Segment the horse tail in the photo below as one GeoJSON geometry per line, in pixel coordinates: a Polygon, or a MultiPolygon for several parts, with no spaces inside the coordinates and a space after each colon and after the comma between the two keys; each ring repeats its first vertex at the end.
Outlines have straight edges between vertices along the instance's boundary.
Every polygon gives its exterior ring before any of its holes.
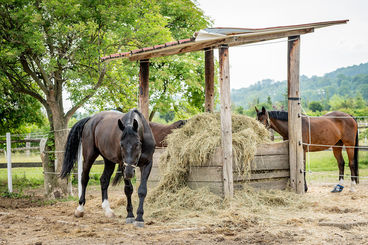
{"type": "Polygon", "coordinates": [[[81,140],[83,129],[85,124],[90,118],[91,117],[87,117],[77,122],[71,129],[68,135],[68,136],[65,148],[64,159],[61,172],[59,177],[64,178],[68,176],[68,175],[71,171],[74,165],[74,164],[77,160],[78,151],[80,142],[81,140]]]}
{"type": "Polygon", "coordinates": [[[357,125],[356,138],[354,150],[354,168],[356,172],[356,182],[358,185],[359,181],[359,168],[358,159],[359,143],[359,132],[357,119],[354,116],[350,115],[355,121],[357,125]]]}
{"type": "Polygon", "coordinates": [[[359,131],[357,128],[356,137],[356,141],[354,151],[354,167],[356,171],[356,177],[357,175],[356,179],[357,185],[359,182],[359,176],[358,159],[359,143],[359,131]]]}
{"type": "Polygon", "coordinates": [[[114,186],[120,183],[123,175],[122,169],[120,164],[118,164],[118,167],[115,177],[114,177],[112,185],[114,186]]]}

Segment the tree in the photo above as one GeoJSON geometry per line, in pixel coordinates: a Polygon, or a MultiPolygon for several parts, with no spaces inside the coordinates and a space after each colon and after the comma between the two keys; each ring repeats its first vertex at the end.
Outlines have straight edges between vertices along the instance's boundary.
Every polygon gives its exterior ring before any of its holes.
{"type": "Polygon", "coordinates": [[[321,103],[317,101],[313,101],[309,103],[309,108],[312,112],[321,111],[323,110],[323,107],[321,103]]]}
{"type": "Polygon", "coordinates": [[[266,102],[271,108],[272,104],[272,101],[270,96],[267,97],[267,102],[266,102]]]}
{"type": "Polygon", "coordinates": [[[358,109],[362,109],[366,106],[366,102],[365,102],[361,93],[359,92],[358,92],[355,98],[355,108],[358,109]]]}
{"type": "Polygon", "coordinates": [[[41,104],[37,100],[30,96],[14,92],[8,82],[6,77],[0,75],[0,135],[3,135],[8,132],[19,134],[24,132],[23,129],[26,124],[35,124],[39,126],[42,126],[44,122],[44,116],[41,111],[41,104]]]}
{"type": "Polygon", "coordinates": [[[241,114],[241,115],[245,114],[245,111],[243,107],[241,106],[233,106],[235,107],[235,111],[237,114],[241,114]]]}
{"type": "MultiPolygon", "coordinates": [[[[67,123],[76,110],[92,97],[104,82],[111,82],[115,77],[108,72],[108,65],[101,63],[99,57],[122,50],[151,45],[172,39],[167,27],[167,21],[160,13],[160,9],[155,1],[135,0],[131,1],[63,0],[0,0],[0,70],[9,80],[14,91],[30,95],[36,99],[42,104],[46,111],[52,133],[49,138],[51,150],[56,152],[56,156],[48,156],[43,164],[45,172],[60,172],[67,132],[67,123]],[[64,105],[63,91],[67,91],[71,95],[67,99],[71,100],[73,105],[71,109],[65,112],[64,105]]],[[[68,193],[68,183],[59,179],[56,175],[45,175],[45,187],[48,195],[59,196],[68,193]]]]}
{"type": "MultiPolygon", "coordinates": [[[[189,115],[204,111],[204,56],[203,52],[196,52],[179,55],[150,59],[150,69],[149,73],[150,89],[150,121],[156,112],[163,114],[173,111],[180,117],[185,117],[189,115]]],[[[137,106],[137,100],[139,64],[125,60],[114,61],[113,77],[112,83],[106,83],[90,103],[89,108],[103,109],[106,108],[120,108],[124,111],[137,106]]],[[[194,32],[207,27],[211,24],[211,20],[206,17],[201,9],[200,9],[190,0],[178,0],[174,1],[164,0],[157,0],[159,11],[167,20],[166,29],[168,27],[174,40],[178,40],[192,37],[194,32]]]]}

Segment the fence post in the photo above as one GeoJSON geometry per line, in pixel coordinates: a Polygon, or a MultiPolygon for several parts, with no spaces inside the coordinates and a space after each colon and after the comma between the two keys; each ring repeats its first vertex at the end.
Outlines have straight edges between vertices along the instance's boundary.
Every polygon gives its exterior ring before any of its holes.
{"type": "Polygon", "coordinates": [[[6,137],[7,151],[7,161],[8,179],[8,189],[11,194],[13,192],[12,185],[12,172],[11,155],[11,137],[10,133],[6,133],[6,137]]]}
{"type": "Polygon", "coordinates": [[[78,149],[78,195],[79,199],[81,197],[82,189],[81,178],[83,166],[82,155],[82,145],[80,142],[78,149]]]}
{"type": "MultiPolygon", "coordinates": [[[[27,141],[26,144],[26,151],[25,152],[27,157],[31,156],[30,155],[30,152],[31,142],[27,141]]],[[[31,134],[29,132],[25,138],[26,140],[31,138],[31,134]]]]}

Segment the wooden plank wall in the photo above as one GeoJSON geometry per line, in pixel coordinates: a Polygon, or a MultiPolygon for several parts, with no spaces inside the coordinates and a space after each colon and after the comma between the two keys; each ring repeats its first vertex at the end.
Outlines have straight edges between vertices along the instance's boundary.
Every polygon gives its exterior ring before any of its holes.
{"type": "MultiPolygon", "coordinates": [[[[235,166],[233,166],[234,172],[234,189],[238,190],[243,188],[243,183],[247,183],[253,187],[263,189],[286,189],[290,176],[288,150],[288,141],[283,141],[283,142],[259,145],[254,160],[250,163],[251,171],[249,176],[241,176],[238,174],[235,166]]],[[[214,193],[221,195],[223,195],[223,169],[221,147],[216,152],[212,160],[206,166],[196,167],[192,167],[188,177],[188,186],[194,189],[206,186],[214,193]]],[[[155,187],[160,180],[159,159],[165,148],[157,148],[154,154],[153,165],[151,173],[148,182],[149,188],[155,187]]]]}

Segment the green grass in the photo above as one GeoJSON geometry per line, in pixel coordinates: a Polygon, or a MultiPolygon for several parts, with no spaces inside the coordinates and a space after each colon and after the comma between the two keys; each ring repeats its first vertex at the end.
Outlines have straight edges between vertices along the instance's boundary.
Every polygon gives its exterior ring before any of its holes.
{"type": "MultiPolygon", "coordinates": [[[[43,185],[43,168],[39,167],[35,167],[33,168],[12,168],[12,178],[13,190],[18,190],[22,191],[25,188],[35,188],[43,185]]],[[[99,179],[103,171],[103,165],[93,165],[91,169],[89,185],[99,185],[100,183],[99,179]]],[[[7,186],[8,181],[7,176],[7,170],[8,169],[4,168],[0,170],[0,192],[7,191],[8,187],[7,186]]],[[[77,184],[77,180],[73,180],[73,184],[77,184]]],[[[77,172],[76,168],[74,172],[77,172]]]]}
{"type": "MultiPolygon", "coordinates": [[[[329,171],[337,170],[338,169],[337,162],[334,156],[332,151],[321,151],[319,152],[315,152],[307,153],[307,157],[306,162],[307,166],[307,170],[310,170],[314,172],[329,171]],[[309,162],[310,164],[310,169],[309,166],[309,162]]],[[[359,154],[359,167],[360,169],[364,169],[368,168],[368,151],[360,151],[359,154]]],[[[346,152],[343,152],[343,156],[345,161],[345,168],[348,168],[348,158],[346,152]]]]}
{"type": "MultiPolygon", "coordinates": [[[[31,152],[29,156],[26,156],[26,154],[22,152],[15,152],[17,153],[12,152],[11,157],[12,162],[41,162],[40,152],[31,152]]],[[[1,153],[0,156],[0,163],[6,163],[7,161],[7,160],[4,153],[1,153]]]]}

